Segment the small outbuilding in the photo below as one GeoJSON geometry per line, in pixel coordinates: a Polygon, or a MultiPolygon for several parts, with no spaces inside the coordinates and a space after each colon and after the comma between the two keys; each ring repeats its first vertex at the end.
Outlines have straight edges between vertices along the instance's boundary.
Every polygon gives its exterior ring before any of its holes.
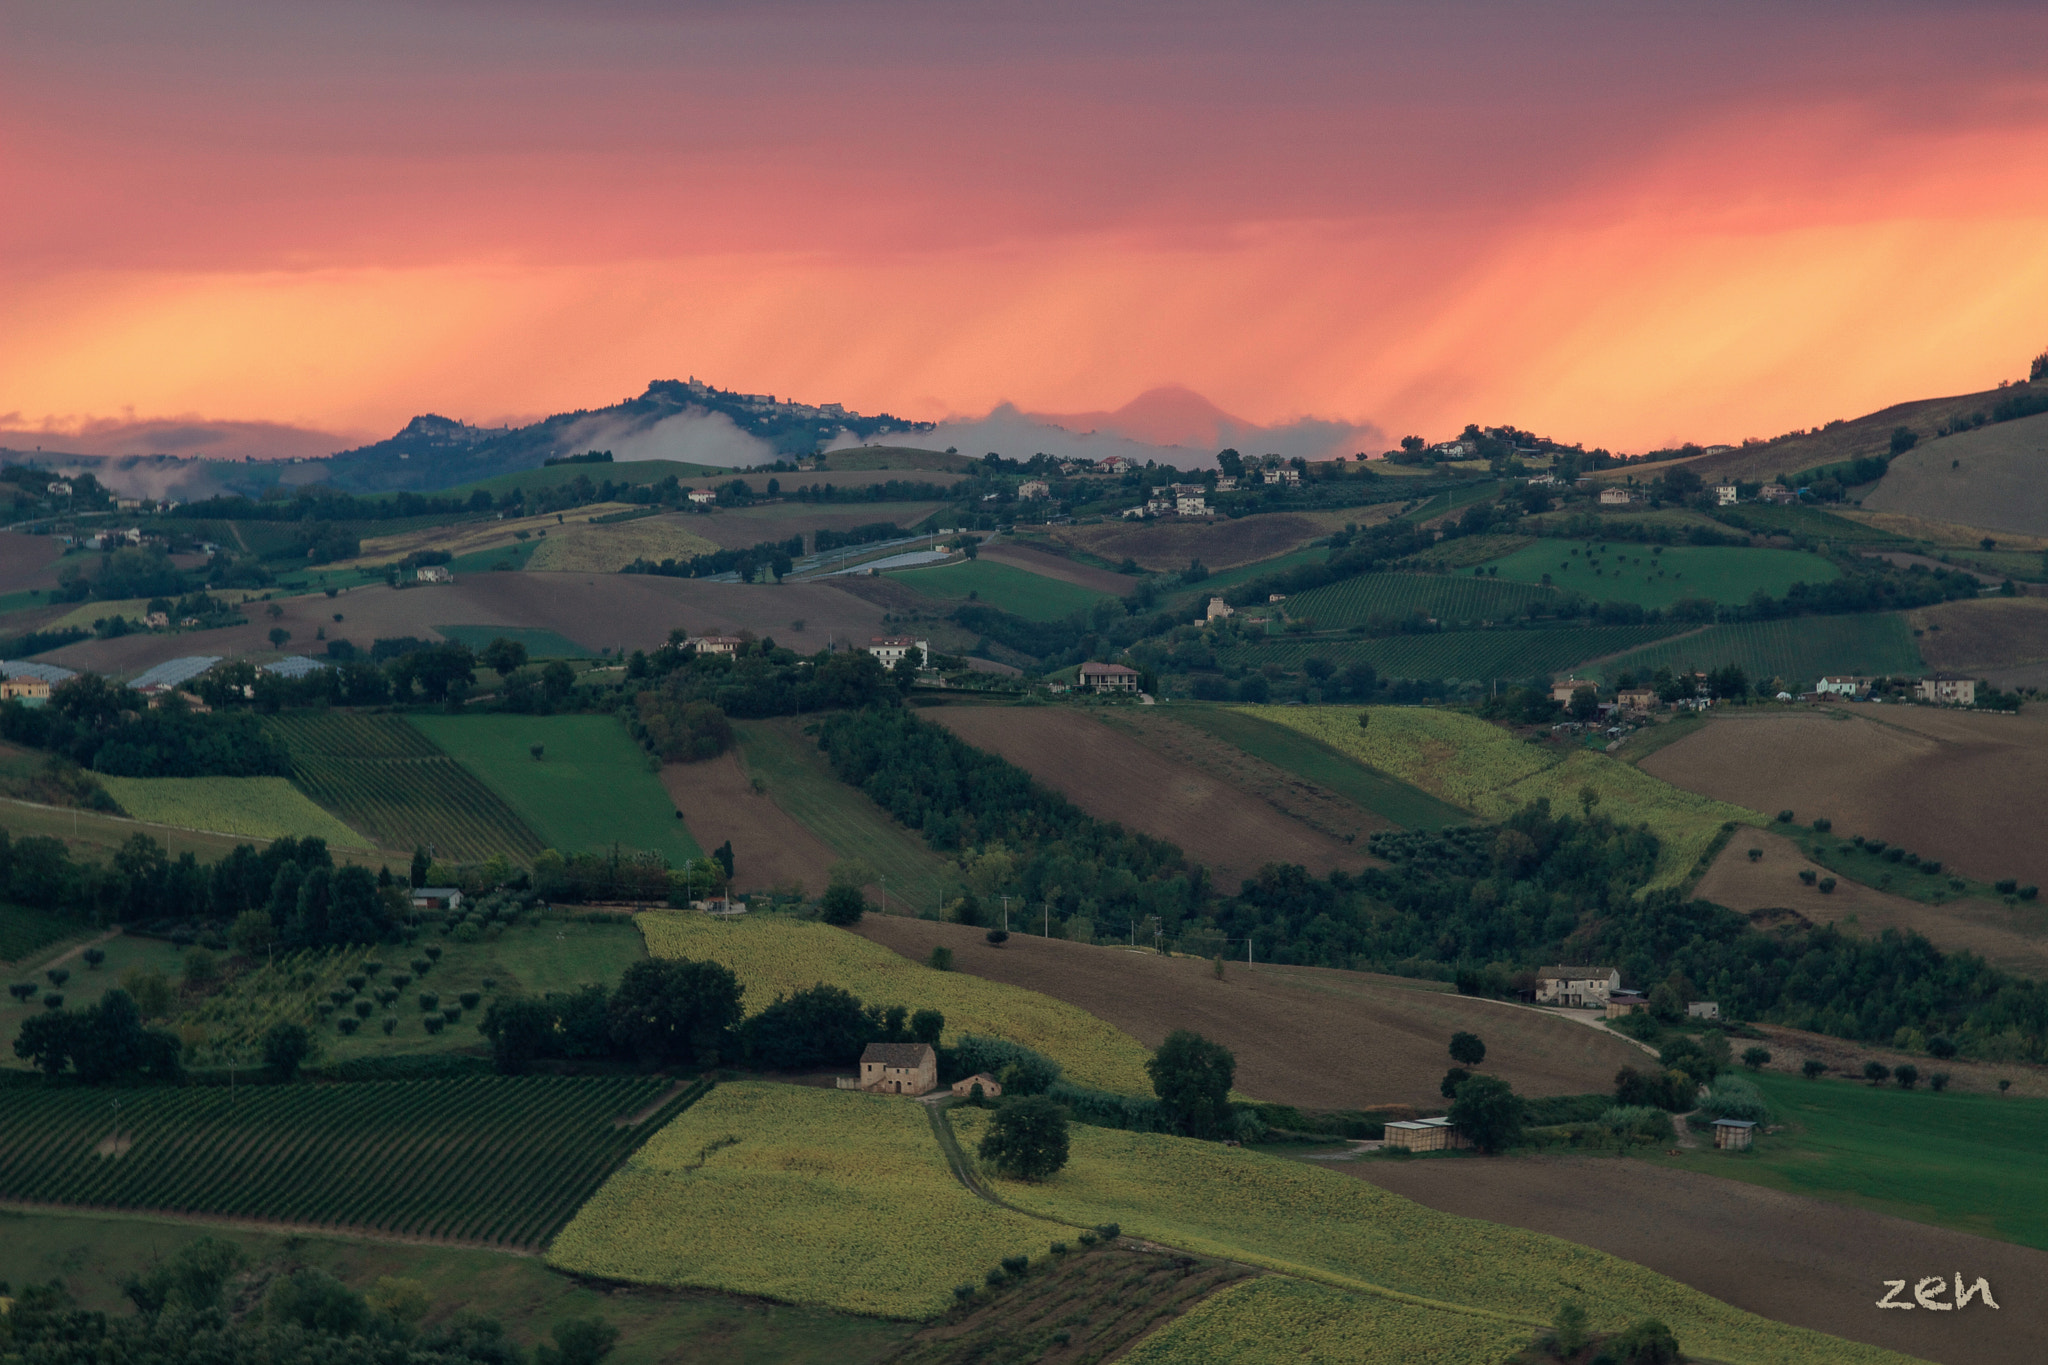
{"type": "Polygon", "coordinates": [[[1755,1121],[1722,1118],[1714,1121],[1714,1141],[1716,1149],[1729,1150],[1747,1150],[1752,1147],[1755,1121]]]}
{"type": "Polygon", "coordinates": [[[1002,1086],[990,1074],[983,1072],[963,1079],[951,1085],[951,1092],[954,1096],[962,1098],[971,1098],[976,1087],[980,1088],[983,1097],[992,1099],[1002,1095],[1002,1086]]]}
{"type": "Polygon", "coordinates": [[[1721,1017],[1718,1003],[1713,1001],[1695,1001],[1687,1003],[1687,1014],[1689,1018],[1705,1020],[1717,1020],[1721,1017]]]}
{"type": "Polygon", "coordinates": [[[418,887],[411,892],[411,904],[416,909],[456,909],[460,907],[463,897],[459,887],[418,887]]]}
{"type": "Polygon", "coordinates": [[[1472,1146],[1471,1142],[1459,1133],[1447,1117],[1387,1122],[1384,1127],[1384,1145],[1415,1151],[1428,1151],[1467,1148],[1472,1146]]]}
{"type": "Polygon", "coordinates": [[[1648,1007],[1648,998],[1643,992],[1623,990],[1611,993],[1607,998],[1605,1016],[1609,1019],[1615,1019],[1646,1011],[1648,1007]]]}

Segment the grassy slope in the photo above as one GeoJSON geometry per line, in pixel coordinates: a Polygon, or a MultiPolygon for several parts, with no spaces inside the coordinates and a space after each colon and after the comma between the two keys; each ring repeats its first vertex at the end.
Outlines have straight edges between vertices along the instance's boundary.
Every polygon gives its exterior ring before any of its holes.
{"type": "Polygon", "coordinates": [[[1431,829],[1470,822],[1469,813],[1401,780],[1371,768],[1309,736],[1240,711],[1201,705],[1175,705],[1173,716],[1239,748],[1249,754],[1324,787],[1407,828],[1431,829]]]}
{"type": "Polygon", "coordinates": [[[260,1271],[310,1265],[325,1270],[360,1293],[385,1276],[419,1280],[437,1306],[424,1325],[435,1326],[465,1307],[502,1321],[517,1344],[529,1348],[562,1319],[600,1315],[622,1331],[607,1365],[651,1365],[685,1358],[697,1365],[862,1365],[903,1341],[910,1329],[899,1324],[712,1295],[651,1293],[617,1294],[550,1270],[531,1257],[460,1248],[356,1241],[335,1235],[265,1233],[180,1222],[162,1217],[97,1214],[0,1212],[0,1278],[19,1285],[60,1278],[84,1307],[119,1316],[132,1310],[116,1287],[125,1276],[141,1273],[204,1235],[227,1239],[260,1271]]]}
{"type": "Polygon", "coordinates": [[[1752,679],[1781,678],[1796,691],[1808,688],[1822,676],[1837,674],[1883,675],[1919,673],[1924,665],[1905,618],[1899,613],[1874,613],[1717,625],[1672,640],[1645,645],[1606,660],[1590,672],[1606,681],[1628,670],[1643,679],[1659,668],[1712,670],[1730,664],[1740,665],[1752,679]]]}
{"type": "Polygon", "coordinates": [[[602,850],[616,843],[624,848],[659,851],[674,863],[702,857],[702,851],[675,812],[656,774],[648,771],[646,757],[615,718],[606,716],[417,716],[410,722],[497,792],[549,845],[565,852],[602,850]],[[536,762],[529,749],[536,742],[545,746],[545,759],[536,762]]]}
{"type": "Polygon", "coordinates": [[[318,836],[335,848],[369,849],[373,843],[312,801],[283,777],[120,778],[102,776],[100,782],[129,815],[145,821],[263,839],[318,836]]]}
{"type": "Polygon", "coordinates": [[[1078,1007],[1029,990],[962,973],[935,971],[852,933],[818,923],[765,914],[730,922],[688,914],[652,912],[638,917],[655,956],[715,959],[730,966],[746,989],[744,1005],[755,1014],[781,996],[823,981],[844,988],[870,1004],[939,1009],[946,1017],[945,1038],[950,1042],[967,1033],[1001,1037],[1035,1048],[1059,1062],[1075,1083],[1130,1094],[1148,1094],[1152,1086],[1143,1069],[1148,1053],[1137,1041],[1078,1007]]]}
{"type": "Polygon", "coordinates": [[[1511,619],[1529,602],[1556,598],[1556,591],[1518,582],[1508,582],[1465,574],[1369,573],[1294,596],[1287,603],[1286,611],[1291,618],[1311,620],[1322,629],[1348,628],[1376,617],[1399,618],[1417,613],[1446,620],[1467,621],[1511,619]]]}
{"type": "Polygon", "coordinates": [[[979,602],[1037,622],[1057,620],[1107,598],[1107,594],[994,561],[972,560],[935,568],[909,570],[889,575],[892,579],[924,595],[944,601],[964,601],[972,591],[979,602]]]}
{"type": "Polygon", "coordinates": [[[1648,608],[1664,608],[1689,595],[1730,604],[1745,602],[1758,590],[1778,598],[1795,582],[1821,583],[1837,579],[1841,572],[1829,561],[1807,552],[1790,550],[1677,546],[1653,554],[1652,547],[1626,542],[1611,542],[1589,559],[1592,543],[1544,540],[1492,562],[1501,578],[1540,584],[1546,575],[1556,586],[1574,589],[1597,600],[1635,603],[1648,608]]]}
{"type": "Polygon", "coordinates": [[[2048,1250],[2048,1167],[2041,1162],[2042,1133],[2048,1130],[2048,1100],[1875,1088],[1847,1080],[1809,1081],[1766,1071],[1751,1077],[1794,1132],[1761,1138],[1753,1154],[1717,1164],[1715,1173],[1783,1190],[1849,1203],[1894,1215],[2048,1250]]]}
{"type": "Polygon", "coordinates": [[[1652,886],[1674,885],[1691,875],[1728,820],[1763,824],[1758,814],[1686,792],[1627,765],[1582,748],[1560,749],[1521,741],[1507,731],[1468,715],[1426,708],[1370,707],[1370,727],[1358,727],[1359,707],[1243,707],[1243,713],[1302,732],[1359,760],[1491,819],[1502,818],[1528,802],[1547,797],[1557,811],[1571,810],[1587,787],[1600,795],[1603,812],[1621,821],[1647,823],[1663,844],[1652,886]]]}
{"type": "Polygon", "coordinates": [[[1257,666],[1272,662],[1296,669],[1307,655],[1321,655],[1340,668],[1354,662],[1370,663],[1383,677],[1520,681],[1529,677],[1560,673],[1583,661],[1650,644],[1665,637],[1695,629],[1679,622],[1650,625],[1468,630],[1368,639],[1327,638],[1306,640],[1277,636],[1231,651],[1231,661],[1257,666]]]}
{"type": "Polygon", "coordinates": [[[746,722],[735,727],[749,774],[761,780],[774,803],[817,836],[842,857],[865,859],[885,879],[889,897],[914,913],[937,910],[943,901],[957,894],[961,879],[953,865],[930,850],[915,833],[898,824],[859,790],[838,780],[811,741],[792,722],[746,722]]]}

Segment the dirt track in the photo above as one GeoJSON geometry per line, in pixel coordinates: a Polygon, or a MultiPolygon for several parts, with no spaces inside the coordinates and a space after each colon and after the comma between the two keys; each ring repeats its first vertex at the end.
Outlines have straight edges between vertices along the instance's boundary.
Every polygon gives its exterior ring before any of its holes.
{"type": "Polygon", "coordinates": [[[1003,948],[991,948],[979,929],[903,917],[870,915],[856,932],[907,957],[922,961],[936,945],[952,946],[957,970],[1031,989],[1077,1005],[1154,1048],[1175,1028],[1191,1028],[1231,1048],[1237,1059],[1237,1089],[1255,1098],[1325,1110],[1389,1104],[1442,1107],[1438,1084],[1452,1063],[1445,1049],[1453,1031],[1477,1031],[1489,1046],[1484,1070],[1504,1076],[1523,1094],[1548,1095],[1609,1090],[1619,1067],[1641,1063],[1642,1055],[1623,1038],[1545,1013],[1423,988],[1391,978],[1328,969],[1227,964],[1225,980],[1215,980],[1211,963],[1015,934],[1003,948]]]}
{"type": "Polygon", "coordinates": [[[704,763],[663,765],[662,782],[698,843],[708,852],[729,839],[734,847],[734,889],[744,892],[801,884],[809,895],[822,895],[837,854],[762,793],[755,792],[735,750],[704,763]]]}
{"type": "Polygon", "coordinates": [[[1361,845],[1343,842],[1188,764],[1179,762],[1070,708],[949,706],[925,713],[970,743],[1014,762],[1094,816],[1179,845],[1192,859],[1210,868],[1217,885],[1231,891],[1269,862],[1298,863],[1320,877],[1339,867],[1355,870],[1371,864],[1361,845]]]}
{"type": "Polygon", "coordinates": [[[2048,886],[2048,841],[2041,838],[2037,806],[2024,795],[2048,788],[2048,717],[1957,712],[1910,706],[1865,705],[1842,711],[1760,711],[1715,718],[1697,732],[1643,759],[1643,770],[1688,789],[1763,811],[1792,808],[1801,822],[1826,815],[1838,836],[1867,835],[1933,857],[1983,881],[2008,877],[2048,886]]]}
{"type": "Polygon", "coordinates": [[[1761,1316],[1955,1365],[2038,1365],[2048,1336],[2048,1252],[1844,1207],[1705,1174],[1720,1157],[1706,1148],[1695,1158],[1702,1171],[1674,1169],[1637,1160],[1575,1156],[1320,1163],[1441,1211],[1542,1231],[1623,1257],[1761,1316]],[[1914,1281],[1936,1274],[1952,1279],[1988,1279],[2000,1307],[1946,1312],[1879,1310],[1874,1303],[1887,1294],[1886,1280],[1914,1281]]]}
{"type": "Polygon", "coordinates": [[[1801,868],[1815,871],[1816,879],[1831,875],[1828,869],[1807,859],[1792,841],[1769,831],[1741,828],[1695,888],[1696,896],[1741,911],[1788,908],[1812,923],[1844,924],[1845,930],[1870,938],[1889,928],[1917,931],[1943,951],[1970,951],[2011,972],[2048,979],[2048,909],[2037,904],[2010,910],[2000,902],[1974,899],[1935,905],[1904,898],[1850,880],[1840,880],[1836,890],[1826,894],[1797,880],[1801,868]],[[1747,855],[1752,847],[1765,855],[1753,863],[1747,855]]]}

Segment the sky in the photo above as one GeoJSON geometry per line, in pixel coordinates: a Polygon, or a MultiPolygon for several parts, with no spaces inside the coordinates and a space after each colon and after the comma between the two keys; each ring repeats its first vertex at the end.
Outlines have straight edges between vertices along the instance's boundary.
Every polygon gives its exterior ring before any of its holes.
{"type": "Polygon", "coordinates": [[[1243,428],[1325,433],[1337,447],[1498,422],[1618,450],[1774,435],[1903,401],[2021,378],[2048,329],[2048,6],[1949,2],[1491,3],[746,3],[207,0],[0,0],[0,429],[206,451],[210,432],[287,455],[389,434],[422,411],[488,424],[613,403],[667,377],[997,430],[1012,411],[1158,426],[1161,391],[1243,428]]]}

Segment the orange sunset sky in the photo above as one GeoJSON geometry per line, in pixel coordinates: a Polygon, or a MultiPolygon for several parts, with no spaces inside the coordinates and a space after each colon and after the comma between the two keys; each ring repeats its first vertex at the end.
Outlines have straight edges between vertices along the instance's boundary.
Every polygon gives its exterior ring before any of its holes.
{"type": "Polygon", "coordinates": [[[1153,386],[1183,385],[1252,423],[1320,417],[1393,436],[1503,422],[1622,450],[1759,436],[2020,376],[2048,330],[2048,7],[2021,4],[1778,3],[1084,4],[351,3],[0,3],[0,428],[64,435],[110,420],[176,417],[282,423],[358,439],[386,435],[423,410],[488,423],[610,403],[669,376],[919,417],[1114,409],[1153,386]]]}

